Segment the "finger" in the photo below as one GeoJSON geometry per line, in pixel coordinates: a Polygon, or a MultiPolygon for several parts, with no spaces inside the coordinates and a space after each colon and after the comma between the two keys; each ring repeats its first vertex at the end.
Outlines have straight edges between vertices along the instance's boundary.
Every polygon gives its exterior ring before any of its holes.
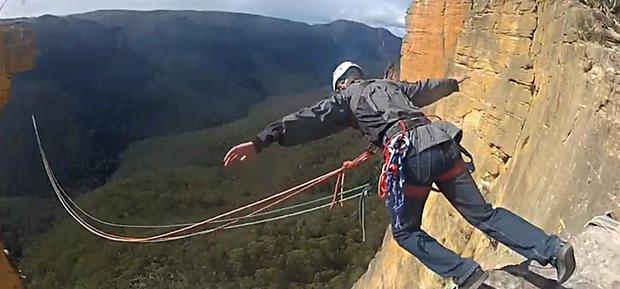
{"type": "Polygon", "coordinates": [[[231,153],[225,161],[225,166],[226,166],[232,162],[237,156],[237,154],[235,153],[231,153]]]}
{"type": "Polygon", "coordinates": [[[227,154],[224,159],[224,161],[223,159],[225,165],[229,162],[231,158],[234,154],[232,151],[228,153],[227,154]]]}
{"type": "Polygon", "coordinates": [[[230,162],[232,162],[232,158],[229,158],[225,160],[224,163],[224,167],[228,167],[230,166],[230,162]]]}
{"type": "Polygon", "coordinates": [[[234,148],[233,148],[229,150],[226,154],[223,160],[226,161],[234,152],[234,148]]]}
{"type": "Polygon", "coordinates": [[[230,157],[230,158],[226,160],[224,166],[226,167],[228,166],[237,159],[238,155],[233,153],[230,157]]]}

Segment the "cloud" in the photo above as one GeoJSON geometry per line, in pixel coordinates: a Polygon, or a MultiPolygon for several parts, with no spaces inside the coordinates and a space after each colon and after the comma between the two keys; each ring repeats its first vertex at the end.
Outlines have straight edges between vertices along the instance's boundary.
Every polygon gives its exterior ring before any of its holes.
{"type": "Polygon", "coordinates": [[[386,28],[401,37],[404,32],[406,10],[412,0],[367,0],[345,1],[323,0],[229,0],[225,1],[217,0],[24,0],[10,0],[0,13],[0,17],[5,18],[36,16],[46,14],[65,15],[101,9],[122,9],[143,10],[166,9],[199,10],[217,10],[257,14],[312,23],[323,23],[341,19],[351,20],[365,23],[371,26],[386,28]]]}

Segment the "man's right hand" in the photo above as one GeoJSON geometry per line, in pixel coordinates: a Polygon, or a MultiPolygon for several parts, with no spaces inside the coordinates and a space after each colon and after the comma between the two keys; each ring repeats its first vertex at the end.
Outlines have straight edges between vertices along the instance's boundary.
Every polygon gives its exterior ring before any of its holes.
{"type": "Polygon", "coordinates": [[[469,75],[462,75],[460,76],[454,77],[455,80],[460,84],[467,80],[471,78],[469,75]]]}
{"type": "Polygon", "coordinates": [[[255,146],[252,142],[246,142],[235,146],[229,150],[224,159],[224,167],[228,167],[234,163],[239,161],[240,162],[255,158],[258,153],[255,146]]]}

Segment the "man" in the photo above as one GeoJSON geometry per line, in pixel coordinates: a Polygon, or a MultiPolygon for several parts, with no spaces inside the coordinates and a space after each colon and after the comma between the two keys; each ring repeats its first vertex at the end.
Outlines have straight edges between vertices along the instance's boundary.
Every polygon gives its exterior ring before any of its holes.
{"type": "Polygon", "coordinates": [[[470,223],[488,235],[520,254],[543,265],[551,264],[557,268],[559,283],[565,282],[575,270],[575,261],[572,247],[555,236],[549,235],[520,217],[503,208],[492,208],[483,198],[462,158],[459,143],[462,131],[451,123],[442,121],[432,122],[419,109],[459,90],[459,84],[467,80],[468,76],[437,80],[427,80],[410,83],[375,79],[365,80],[360,66],[348,61],[339,65],[334,72],[332,86],[336,94],[310,107],[304,108],[269,125],[253,140],[233,147],[224,158],[224,165],[228,166],[235,162],[253,158],[263,149],[276,142],[283,146],[291,146],[322,138],[348,127],[353,127],[361,131],[371,142],[380,147],[387,147],[389,151],[384,168],[387,184],[386,204],[391,208],[393,237],[400,246],[415,256],[431,270],[443,277],[452,278],[459,288],[476,289],[489,277],[475,261],[461,257],[440,244],[420,228],[424,206],[434,182],[448,200],[470,223]]]}

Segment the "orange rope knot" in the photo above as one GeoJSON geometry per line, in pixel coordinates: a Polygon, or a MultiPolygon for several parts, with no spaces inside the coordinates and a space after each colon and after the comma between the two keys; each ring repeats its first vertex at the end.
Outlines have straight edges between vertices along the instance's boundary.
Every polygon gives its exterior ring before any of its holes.
{"type": "Polygon", "coordinates": [[[339,202],[342,208],[343,202],[344,194],[343,196],[345,179],[347,170],[354,168],[358,166],[362,163],[368,160],[374,153],[374,152],[369,149],[361,154],[357,157],[355,159],[343,162],[342,167],[338,170],[334,190],[332,201],[329,209],[333,209],[333,208],[337,202],[337,198],[340,194],[340,200],[339,202]]]}
{"type": "Polygon", "coordinates": [[[356,166],[357,164],[355,162],[351,161],[346,161],[344,162],[343,163],[342,168],[345,170],[350,169],[356,166]]]}

